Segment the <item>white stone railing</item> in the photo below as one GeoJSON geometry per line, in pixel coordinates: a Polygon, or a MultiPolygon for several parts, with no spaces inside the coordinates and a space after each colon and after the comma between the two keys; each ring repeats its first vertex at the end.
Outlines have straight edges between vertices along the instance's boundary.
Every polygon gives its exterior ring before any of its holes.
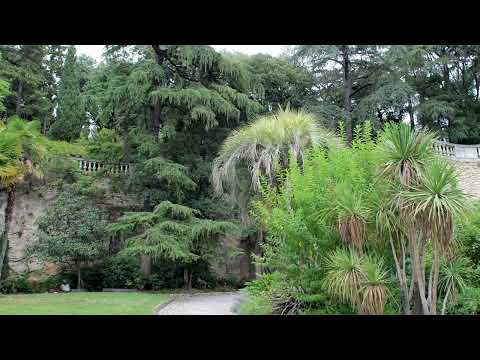
{"type": "Polygon", "coordinates": [[[132,167],[131,164],[107,164],[99,161],[80,158],[71,158],[79,163],[79,169],[83,172],[88,173],[92,173],[104,170],[106,170],[112,173],[119,174],[126,174],[130,173],[132,167]]]}
{"type": "Polygon", "coordinates": [[[457,160],[463,160],[467,161],[478,160],[480,161],[480,144],[476,145],[466,145],[449,143],[447,142],[437,141],[434,145],[434,149],[438,154],[457,160]]]}

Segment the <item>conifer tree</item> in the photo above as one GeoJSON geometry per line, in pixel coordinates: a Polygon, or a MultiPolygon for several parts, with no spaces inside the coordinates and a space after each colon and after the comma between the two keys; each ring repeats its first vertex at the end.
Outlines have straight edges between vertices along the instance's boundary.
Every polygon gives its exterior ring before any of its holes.
{"type": "Polygon", "coordinates": [[[68,50],[62,75],[59,92],[58,101],[57,117],[50,130],[51,137],[55,139],[70,141],[78,138],[83,127],[86,123],[86,119],[83,102],[80,91],[80,87],[77,69],[76,51],[74,46],[70,46],[68,50]]]}

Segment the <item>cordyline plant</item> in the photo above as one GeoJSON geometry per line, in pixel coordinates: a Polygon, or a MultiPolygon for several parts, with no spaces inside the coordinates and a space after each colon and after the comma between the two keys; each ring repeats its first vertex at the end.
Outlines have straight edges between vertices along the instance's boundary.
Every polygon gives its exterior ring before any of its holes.
{"type": "Polygon", "coordinates": [[[357,251],[350,249],[340,249],[336,250],[327,257],[325,262],[326,274],[323,283],[324,290],[329,294],[342,302],[346,303],[357,309],[359,314],[368,315],[379,315],[383,314],[388,295],[387,283],[388,275],[382,259],[371,256],[360,256],[357,251]]]}
{"type": "Polygon", "coordinates": [[[389,236],[401,290],[404,314],[411,314],[413,301],[413,312],[417,314],[436,314],[438,278],[441,258],[447,255],[452,243],[454,231],[454,218],[465,212],[467,205],[465,194],[457,188],[457,178],[454,169],[446,162],[435,157],[433,151],[434,134],[424,131],[412,131],[407,124],[389,124],[380,135],[379,148],[385,158],[381,174],[392,181],[391,200],[387,205],[379,208],[376,216],[377,228],[389,236]],[[424,255],[427,244],[431,244],[433,255],[433,264],[427,282],[425,272],[424,255]],[[406,279],[406,254],[408,250],[412,269],[412,281],[409,288],[406,279]]]}

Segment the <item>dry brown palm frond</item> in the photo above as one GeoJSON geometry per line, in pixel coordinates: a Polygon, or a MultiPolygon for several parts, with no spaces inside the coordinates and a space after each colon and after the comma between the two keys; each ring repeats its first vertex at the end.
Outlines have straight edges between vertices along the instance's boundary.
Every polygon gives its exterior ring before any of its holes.
{"type": "Polygon", "coordinates": [[[343,241],[361,254],[363,253],[363,248],[367,235],[367,225],[365,219],[359,216],[355,215],[349,215],[349,216],[338,217],[338,229],[341,237],[343,241]]]}
{"type": "Polygon", "coordinates": [[[362,285],[361,291],[362,293],[362,301],[359,307],[360,314],[369,315],[379,315],[383,314],[388,295],[388,289],[386,285],[388,276],[387,271],[385,270],[383,261],[379,258],[367,256],[363,258],[362,266],[365,276],[365,281],[362,285]]]}
{"type": "Polygon", "coordinates": [[[363,297],[362,302],[360,308],[360,313],[364,315],[381,315],[384,313],[384,309],[388,292],[386,285],[366,285],[363,291],[363,297]]]}

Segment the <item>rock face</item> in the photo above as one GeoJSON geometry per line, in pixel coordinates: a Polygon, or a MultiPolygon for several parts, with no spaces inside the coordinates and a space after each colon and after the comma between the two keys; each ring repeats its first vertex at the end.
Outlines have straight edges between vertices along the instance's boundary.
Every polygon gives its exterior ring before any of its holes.
{"type": "MultiPolygon", "coordinates": [[[[26,272],[42,268],[44,264],[24,260],[24,251],[26,247],[34,241],[37,237],[36,233],[38,229],[36,225],[36,221],[40,216],[44,214],[50,203],[52,203],[58,195],[58,191],[54,190],[43,190],[33,189],[28,195],[24,188],[18,187],[16,196],[12,222],[9,234],[9,264],[12,270],[16,272],[26,272]]],[[[4,214],[6,203],[6,195],[3,191],[0,195],[0,229],[4,228],[4,214]]]]}

